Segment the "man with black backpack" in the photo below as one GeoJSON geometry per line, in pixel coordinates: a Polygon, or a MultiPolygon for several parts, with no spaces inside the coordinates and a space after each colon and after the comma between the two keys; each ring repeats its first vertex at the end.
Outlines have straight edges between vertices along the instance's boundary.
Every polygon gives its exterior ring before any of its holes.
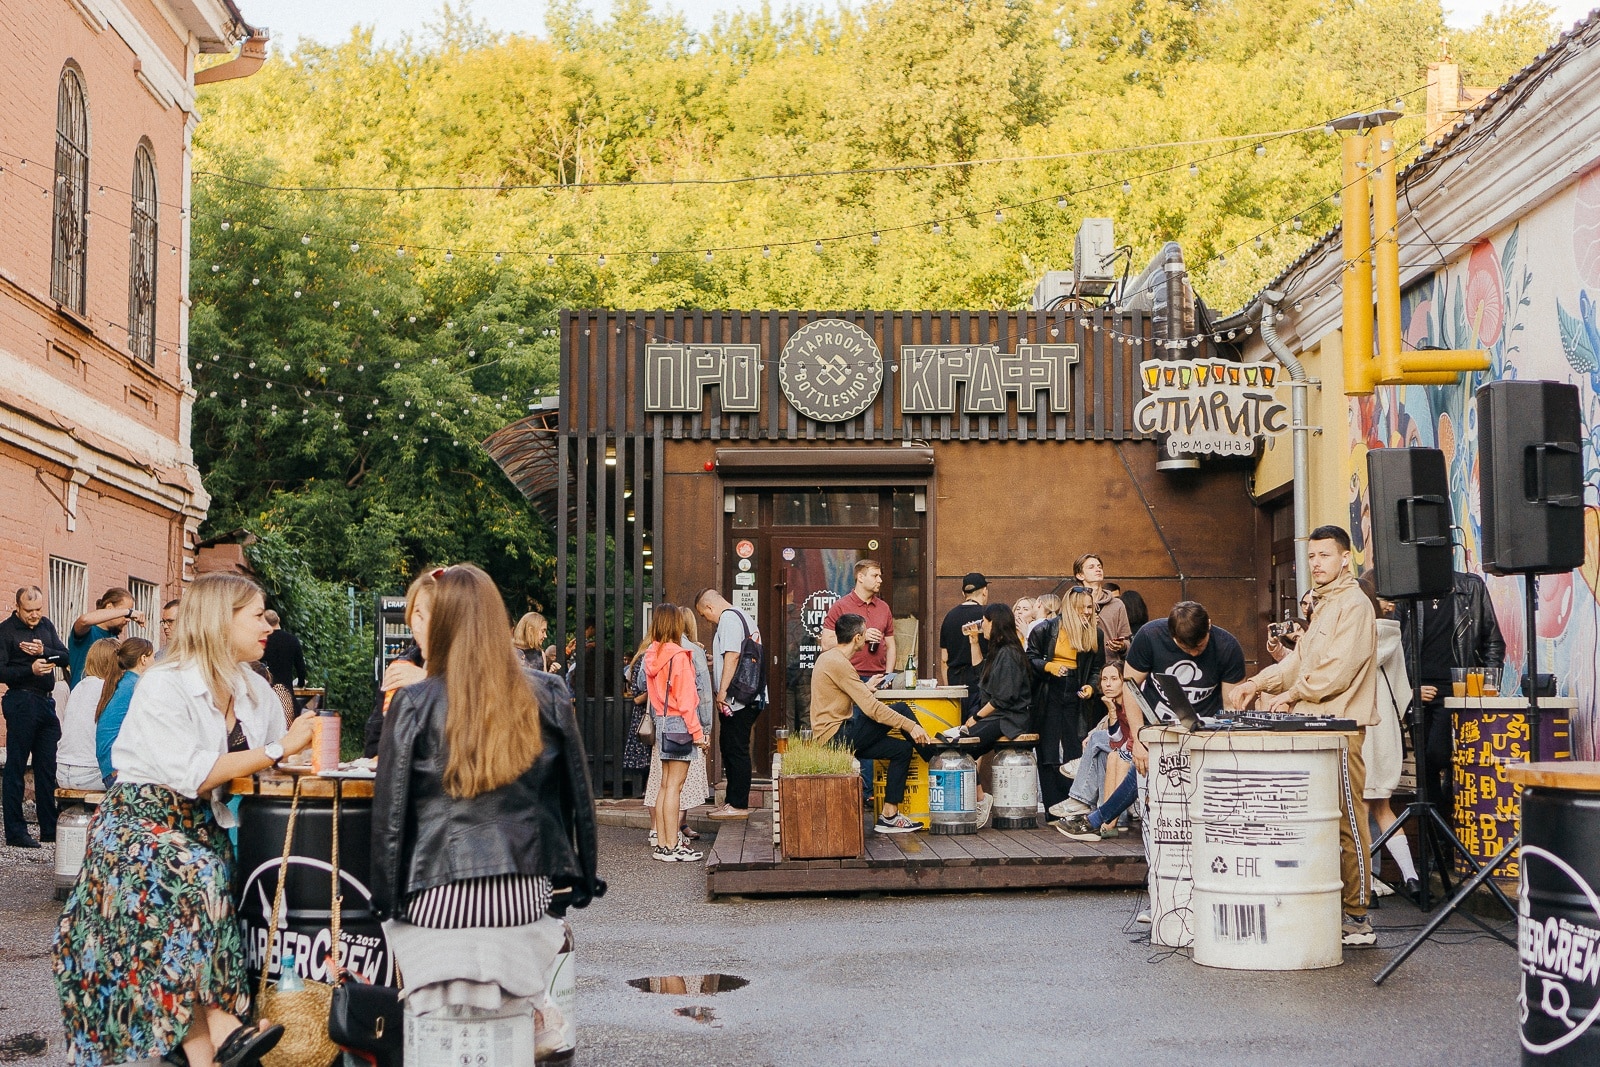
{"type": "Polygon", "coordinates": [[[715,705],[721,717],[719,743],[727,784],[725,803],[708,814],[711,819],[728,820],[748,817],[752,771],[750,734],[764,706],[766,696],[763,681],[763,653],[759,630],[747,614],[731,604],[716,589],[708,588],[699,591],[694,601],[695,611],[714,628],[711,653],[715,705]]]}

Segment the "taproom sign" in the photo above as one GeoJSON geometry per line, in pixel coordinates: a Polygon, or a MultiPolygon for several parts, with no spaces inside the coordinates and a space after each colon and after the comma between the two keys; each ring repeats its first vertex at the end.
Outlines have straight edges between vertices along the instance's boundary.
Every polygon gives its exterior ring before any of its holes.
{"type": "Polygon", "coordinates": [[[1134,410],[1134,424],[1141,433],[1166,435],[1165,446],[1169,455],[1194,454],[1253,456],[1257,437],[1277,435],[1290,427],[1289,410],[1276,391],[1282,369],[1275,363],[1240,363],[1228,361],[1151,360],[1140,363],[1140,376],[1146,393],[1134,410]]]}

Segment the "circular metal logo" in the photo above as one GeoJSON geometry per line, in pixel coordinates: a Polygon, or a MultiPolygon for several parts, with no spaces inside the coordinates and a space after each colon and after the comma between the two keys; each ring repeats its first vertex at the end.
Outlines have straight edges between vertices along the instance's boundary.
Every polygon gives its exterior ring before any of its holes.
{"type": "Polygon", "coordinates": [[[793,408],[817,421],[843,422],[862,413],[879,396],[884,376],[882,354],[870,335],[851,322],[828,319],[809,323],[794,333],[783,348],[779,362],[780,386],[793,408]]]}
{"type": "Polygon", "coordinates": [[[801,610],[801,619],[803,627],[810,636],[819,638],[827,615],[839,595],[830,589],[821,589],[813,592],[804,600],[801,610]]]}

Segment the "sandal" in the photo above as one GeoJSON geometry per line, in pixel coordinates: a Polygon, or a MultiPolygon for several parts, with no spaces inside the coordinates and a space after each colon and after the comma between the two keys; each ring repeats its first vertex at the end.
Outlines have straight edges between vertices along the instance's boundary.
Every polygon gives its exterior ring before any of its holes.
{"type": "Polygon", "coordinates": [[[282,1025],[271,1025],[264,1030],[258,1029],[257,1024],[244,1024],[230,1034],[216,1052],[217,1067],[255,1067],[263,1056],[272,1050],[279,1042],[284,1033],[282,1025]]]}
{"type": "Polygon", "coordinates": [[[680,836],[688,840],[698,840],[702,835],[685,824],[680,827],[680,836]]]}

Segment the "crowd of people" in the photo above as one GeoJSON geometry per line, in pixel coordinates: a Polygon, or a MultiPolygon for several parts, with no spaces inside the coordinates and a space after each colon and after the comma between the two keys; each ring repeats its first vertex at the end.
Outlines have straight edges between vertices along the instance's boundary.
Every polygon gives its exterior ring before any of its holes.
{"type": "MultiPolygon", "coordinates": [[[[282,1039],[285,1027],[326,1025],[318,1020],[254,1018],[240,922],[228,782],[277,767],[312,744],[314,713],[297,713],[281,691],[305,677],[299,642],[273,641],[282,628],[257,585],[245,577],[212,573],[196,580],[161,612],[162,647],[122,631],[145,621],[124,590],[112,589],[60,639],[37,588],[22,588],[0,634],[8,739],[5,817],[8,844],[38,847],[22,823],[23,767],[32,763],[41,839],[53,838],[55,784],[105,793],[90,822],[83,866],[61,915],[52,955],[71,1059],[79,1067],[159,1060],[191,1067],[252,1067],[282,1039]],[[71,684],[58,726],[53,688],[60,670],[71,684]],[[274,685],[278,664],[293,675],[274,685]]],[[[543,618],[521,620],[515,635],[498,589],[480,568],[461,565],[428,571],[407,592],[407,615],[416,653],[392,671],[380,712],[371,840],[372,902],[408,987],[408,1009],[418,1015],[494,1004],[535,1016],[538,1048],[548,1052],[563,1029],[559,1007],[546,997],[547,978],[566,937],[559,916],[603,893],[587,767],[570,691],[543,651],[543,618]]],[[[668,616],[693,632],[691,614],[668,616]]],[[[668,774],[664,794],[683,781],[668,774]]],[[[336,951],[321,965],[338,970],[336,951]]]]}

